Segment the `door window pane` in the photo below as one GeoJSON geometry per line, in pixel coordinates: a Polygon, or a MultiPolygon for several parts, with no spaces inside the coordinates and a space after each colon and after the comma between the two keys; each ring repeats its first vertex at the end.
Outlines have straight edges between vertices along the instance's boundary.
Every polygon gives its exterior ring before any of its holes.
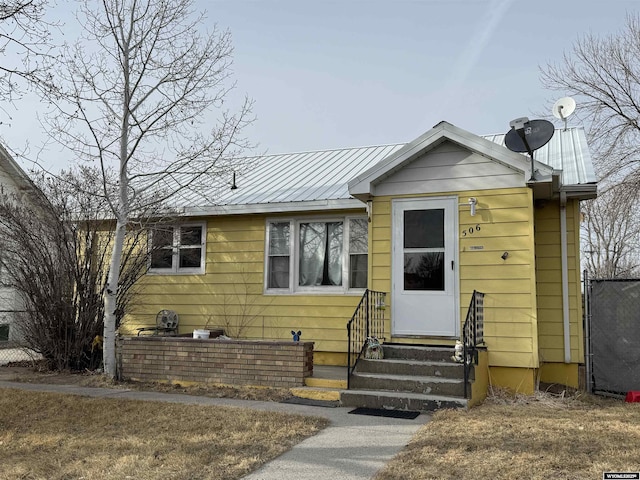
{"type": "Polygon", "coordinates": [[[444,248],[444,209],[431,209],[427,210],[404,210],[404,248],[444,248]]]}
{"type": "Polygon", "coordinates": [[[419,290],[440,291],[444,291],[444,252],[427,252],[423,253],[404,253],[404,290],[419,290]]]}

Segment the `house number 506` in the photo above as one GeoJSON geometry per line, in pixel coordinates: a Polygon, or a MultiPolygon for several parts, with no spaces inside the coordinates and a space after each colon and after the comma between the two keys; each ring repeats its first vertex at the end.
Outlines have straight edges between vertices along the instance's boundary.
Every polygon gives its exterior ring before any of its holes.
{"type": "Polygon", "coordinates": [[[475,226],[469,227],[468,229],[462,230],[462,236],[465,237],[469,235],[473,235],[475,233],[480,231],[481,229],[480,225],[478,224],[475,226]]]}

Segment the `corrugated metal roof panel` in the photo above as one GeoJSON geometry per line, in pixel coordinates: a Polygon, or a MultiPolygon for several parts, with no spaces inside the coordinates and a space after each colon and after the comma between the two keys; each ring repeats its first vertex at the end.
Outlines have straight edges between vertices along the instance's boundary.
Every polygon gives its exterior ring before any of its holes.
{"type": "MultiPolygon", "coordinates": [[[[348,181],[400,149],[405,144],[392,144],[376,146],[260,156],[243,159],[244,166],[236,170],[236,189],[230,190],[232,175],[230,170],[216,179],[202,191],[192,191],[184,192],[174,200],[177,207],[188,208],[192,207],[257,205],[261,204],[309,202],[327,200],[343,200],[352,198],[348,191],[348,181]]],[[[535,160],[563,172],[562,181],[563,185],[577,185],[596,181],[584,133],[581,128],[570,128],[566,130],[557,130],[549,143],[535,152],[535,160]]],[[[504,146],[504,134],[483,136],[489,140],[504,146]]]]}
{"type": "MultiPolygon", "coordinates": [[[[583,128],[578,126],[566,129],[557,129],[548,143],[534,152],[534,159],[557,170],[562,170],[562,184],[567,185],[577,185],[596,182],[597,181],[583,128]]],[[[504,146],[505,134],[485,135],[484,138],[504,146]]]]}
{"type": "Polygon", "coordinates": [[[247,166],[236,171],[236,184],[239,188],[230,190],[231,172],[214,180],[215,184],[210,186],[208,197],[216,202],[203,200],[197,192],[187,192],[175,201],[178,207],[189,207],[244,205],[272,203],[306,202],[320,200],[331,200],[350,199],[347,184],[349,179],[370,167],[400,148],[403,144],[333,150],[273,155],[246,158],[243,163],[247,166]]]}

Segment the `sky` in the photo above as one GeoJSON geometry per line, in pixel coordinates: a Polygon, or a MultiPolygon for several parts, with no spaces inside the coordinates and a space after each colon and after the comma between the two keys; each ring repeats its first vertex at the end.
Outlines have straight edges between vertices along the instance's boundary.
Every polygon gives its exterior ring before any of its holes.
{"type": "MultiPolygon", "coordinates": [[[[227,104],[235,105],[246,95],[253,99],[256,121],[244,132],[259,153],[283,153],[409,142],[443,120],[476,134],[505,133],[514,118],[550,113],[552,103],[566,94],[544,90],[539,79],[539,67],[560,61],[582,34],[605,36],[621,31],[627,14],[640,11],[638,0],[535,0],[335,0],[296,1],[274,0],[197,0],[196,8],[207,11],[207,23],[231,31],[234,47],[233,75],[237,85],[227,104]]],[[[35,155],[44,137],[35,118],[40,109],[39,100],[28,97],[10,106],[11,120],[0,124],[0,138],[13,150],[30,152],[16,160],[25,168],[30,168],[26,158],[35,155]]],[[[42,164],[54,170],[67,166],[71,158],[50,145],[39,158],[42,164]]],[[[69,12],[60,10],[67,38],[72,38],[75,28],[69,12]]],[[[69,8],[69,1],[57,8],[69,8]]]]}

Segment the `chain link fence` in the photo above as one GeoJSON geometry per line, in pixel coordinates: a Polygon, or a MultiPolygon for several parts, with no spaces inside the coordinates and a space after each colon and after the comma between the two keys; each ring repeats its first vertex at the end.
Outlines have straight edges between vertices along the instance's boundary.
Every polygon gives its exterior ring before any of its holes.
{"type": "Polygon", "coordinates": [[[14,311],[2,311],[0,314],[0,366],[6,365],[15,362],[32,361],[40,359],[40,355],[25,347],[21,340],[14,323],[14,311]]]}
{"type": "Polygon", "coordinates": [[[21,362],[26,361],[31,362],[40,359],[40,355],[25,347],[21,347],[14,344],[13,345],[8,342],[0,342],[0,366],[8,365],[15,362],[21,362]]]}
{"type": "Polygon", "coordinates": [[[640,390],[640,279],[630,279],[628,280],[589,280],[588,287],[590,310],[590,327],[589,344],[591,355],[591,378],[593,391],[621,394],[634,390],[640,390]]]}

